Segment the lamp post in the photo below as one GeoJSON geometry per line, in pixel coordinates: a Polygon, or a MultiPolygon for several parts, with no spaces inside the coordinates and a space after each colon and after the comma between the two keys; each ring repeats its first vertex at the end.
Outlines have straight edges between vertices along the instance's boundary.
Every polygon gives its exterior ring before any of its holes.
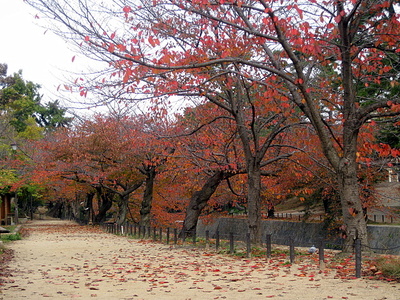
{"type": "MultiPolygon", "coordinates": [[[[14,217],[14,223],[17,224],[18,224],[18,214],[19,216],[18,207],[18,196],[17,198],[18,188],[15,192],[14,203],[15,208],[14,209],[15,216],[14,217]]],[[[14,157],[15,159],[15,154],[18,149],[18,147],[16,143],[12,143],[11,146],[12,150],[13,150],[14,157]]]]}

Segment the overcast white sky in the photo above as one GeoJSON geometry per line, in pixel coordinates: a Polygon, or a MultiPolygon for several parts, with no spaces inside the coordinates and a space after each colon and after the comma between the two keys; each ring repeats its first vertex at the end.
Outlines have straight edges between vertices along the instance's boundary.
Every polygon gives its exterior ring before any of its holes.
{"type": "Polygon", "coordinates": [[[75,54],[68,49],[68,45],[60,38],[49,31],[47,31],[38,25],[39,20],[34,19],[36,12],[22,0],[0,0],[0,63],[4,63],[8,64],[8,75],[22,69],[24,79],[42,85],[40,92],[44,95],[44,101],[53,100],[57,99],[57,88],[59,84],[63,84],[66,77],[70,77],[72,72],[83,70],[82,61],[78,55],[72,63],[72,58],[75,54]]]}
{"type": "MultiPolygon", "coordinates": [[[[12,74],[22,69],[24,79],[41,85],[40,93],[43,94],[43,102],[60,100],[62,106],[72,109],[80,115],[84,115],[91,114],[95,112],[103,112],[107,110],[103,107],[95,108],[82,105],[77,103],[86,100],[76,93],[72,94],[68,92],[58,93],[56,89],[69,81],[66,78],[73,80],[80,77],[78,73],[85,73],[92,70],[96,63],[80,54],[75,53],[69,49],[69,45],[59,37],[43,28],[39,26],[45,20],[35,19],[35,15],[38,13],[22,0],[0,0],[0,63],[6,63],[8,66],[8,74],[12,74]],[[75,103],[64,101],[65,96],[75,103]],[[74,62],[71,61],[75,55],[74,62]]],[[[87,100],[90,101],[90,94],[87,100]]]]}

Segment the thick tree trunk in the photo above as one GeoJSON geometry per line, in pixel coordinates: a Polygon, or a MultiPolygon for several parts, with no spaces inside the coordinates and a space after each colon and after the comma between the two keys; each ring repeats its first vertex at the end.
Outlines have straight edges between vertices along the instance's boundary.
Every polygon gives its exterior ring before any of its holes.
{"type": "Polygon", "coordinates": [[[182,230],[179,236],[191,236],[195,233],[197,224],[202,211],[211,197],[214,193],[221,182],[225,179],[233,175],[228,174],[223,171],[216,171],[212,176],[208,178],[201,189],[201,190],[194,192],[190,200],[189,204],[187,208],[182,230]]]}
{"type": "Polygon", "coordinates": [[[118,205],[119,211],[118,209],[118,214],[116,222],[119,225],[121,225],[125,223],[127,217],[129,206],[129,194],[125,195],[121,195],[120,198],[120,200],[118,201],[118,205]]]}
{"type": "Polygon", "coordinates": [[[362,202],[359,194],[358,181],[356,169],[357,163],[351,160],[344,160],[338,173],[339,190],[341,203],[344,227],[343,228],[344,236],[345,242],[344,240],[343,252],[352,252],[355,239],[360,239],[363,245],[367,245],[367,230],[366,221],[364,217],[362,202]]]}
{"type": "Polygon", "coordinates": [[[248,205],[248,223],[251,240],[252,242],[257,244],[261,243],[262,230],[261,225],[261,177],[261,173],[260,166],[253,161],[248,167],[248,193],[247,197],[248,205]]]}
{"type": "Polygon", "coordinates": [[[153,194],[154,183],[156,175],[156,172],[154,168],[152,168],[146,172],[147,178],[146,176],[145,188],[141,205],[140,216],[140,225],[148,227],[151,223],[151,210],[152,206],[153,194]]]}
{"type": "MultiPolygon", "coordinates": [[[[340,160],[337,170],[340,197],[342,209],[345,234],[345,243],[343,249],[344,252],[351,252],[356,238],[361,239],[361,244],[366,244],[367,240],[367,231],[366,222],[363,215],[362,203],[359,192],[357,173],[357,156],[356,158],[358,134],[363,122],[358,113],[356,94],[356,89],[354,85],[352,50],[355,35],[352,26],[352,18],[341,18],[338,24],[339,34],[339,45],[341,56],[341,70],[343,90],[343,156],[340,160]]],[[[345,5],[339,0],[337,4],[338,15],[345,11],[345,5]]]]}
{"type": "Polygon", "coordinates": [[[105,192],[98,191],[98,195],[97,196],[99,200],[99,210],[97,214],[95,215],[94,219],[94,223],[97,224],[101,223],[105,221],[106,221],[106,215],[108,211],[112,206],[112,200],[115,194],[107,191],[105,192]]]}

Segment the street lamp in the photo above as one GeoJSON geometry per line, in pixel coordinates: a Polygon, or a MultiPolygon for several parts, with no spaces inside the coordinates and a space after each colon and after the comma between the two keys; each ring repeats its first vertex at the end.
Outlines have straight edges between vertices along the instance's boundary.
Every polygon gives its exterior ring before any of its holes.
{"type": "MultiPolygon", "coordinates": [[[[14,201],[15,203],[14,202],[15,210],[14,208],[15,217],[14,215],[15,220],[15,224],[18,224],[18,213],[19,215],[18,208],[18,200],[17,196],[18,190],[16,190],[15,193],[14,201]]],[[[16,143],[12,143],[11,146],[12,149],[15,153],[18,149],[18,145],[16,143]]]]}

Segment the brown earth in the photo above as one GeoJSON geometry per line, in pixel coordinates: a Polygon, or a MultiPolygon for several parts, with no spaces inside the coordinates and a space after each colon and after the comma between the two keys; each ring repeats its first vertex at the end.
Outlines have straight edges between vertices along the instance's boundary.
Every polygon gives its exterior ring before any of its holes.
{"type": "MultiPolygon", "coordinates": [[[[318,255],[308,255],[290,266],[283,254],[268,261],[264,258],[256,258],[248,259],[216,254],[214,250],[196,249],[189,246],[175,246],[128,238],[104,233],[98,227],[79,226],[71,222],[56,220],[43,220],[27,223],[24,227],[30,234],[22,240],[11,243],[8,247],[14,251],[14,256],[8,264],[8,272],[3,272],[0,299],[41,299],[45,298],[60,299],[175,299],[264,299],[268,298],[285,299],[379,299],[400,300],[400,283],[365,279],[351,279],[352,268],[346,270],[348,262],[333,264],[327,261],[325,270],[320,270],[318,264],[318,255]]],[[[333,258],[335,254],[327,252],[327,259],[333,258]]]]}

